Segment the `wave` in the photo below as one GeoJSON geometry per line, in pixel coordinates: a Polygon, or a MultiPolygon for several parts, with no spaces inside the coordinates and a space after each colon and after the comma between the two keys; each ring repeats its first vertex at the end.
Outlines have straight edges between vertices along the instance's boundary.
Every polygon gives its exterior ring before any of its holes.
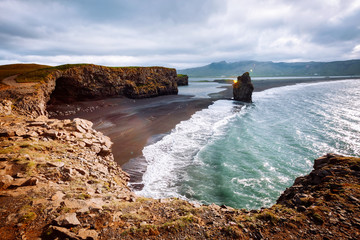
{"type": "Polygon", "coordinates": [[[142,150],[148,164],[147,170],[143,176],[143,181],[144,187],[138,194],[146,196],[150,196],[155,198],[168,197],[184,197],[179,195],[176,182],[185,175],[187,167],[192,164],[202,164],[198,160],[197,155],[203,148],[215,139],[220,137],[224,133],[224,129],[237,113],[232,111],[231,106],[228,101],[223,100],[219,100],[208,108],[197,112],[189,120],[179,123],[172,132],[161,140],[151,145],[147,146],[142,150]]]}
{"type": "Polygon", "coordinates": [[[171,132],[159,141],[144,148],[143,154],[147,162],[147,169],[143,177],[144,188],[136,194],[154,198],[177,197],[207,203],[225,204],[234,207],[257,208],[271,206],[285,188],[290,186],[296,177],[310,172],[315,158],[328,152],[357,156],[360,154],[360,88],[357,79],[327,82],[300,84],[270,89],[253,94],[254,104],[243,105],[233,101],[219,100],[209,107],[194,114],[190,120],[181,122],[171,132]]]}

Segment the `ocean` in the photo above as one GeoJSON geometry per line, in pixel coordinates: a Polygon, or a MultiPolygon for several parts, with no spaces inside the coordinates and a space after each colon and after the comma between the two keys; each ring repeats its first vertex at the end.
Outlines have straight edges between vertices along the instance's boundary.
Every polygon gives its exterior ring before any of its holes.
{"type": "MultiPolygon", "coordinates": [[[[230,100],[218,100],[207,108],[197,112],[188,120],[180,123],[168,134],[143,149],[143,154],[148,165],[142,181],[143,188],[135,193],[139,195],[154,198],[176,197],[206,204],[214,203],[238,208],[257,209],[273,205],[282,192],[293,184],[295,178],[309,173],[313,166],[313,160],[327,153],[335,153],[360,157],[360,80],[343,80],[317,83],[308,83],[279,87],[253,93],[253,104],[243,104],[230,100]]],[[[200,89],[206,91],[214,88],[198,87],[195,82],[196,97],[206,97],[200,89]]],[[[191,87],[184,88],[185,94],[192,92],[191,87]]]]}

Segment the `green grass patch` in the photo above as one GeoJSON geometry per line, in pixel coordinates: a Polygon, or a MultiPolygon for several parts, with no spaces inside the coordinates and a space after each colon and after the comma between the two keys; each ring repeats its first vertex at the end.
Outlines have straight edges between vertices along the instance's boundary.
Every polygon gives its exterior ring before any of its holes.
{"type": "MultiPolygon", "coordinates": [[[[50,74],[55,71],[64,71],[70,69],[70,68],[88,66],[99,66],[99,65],[81,63],[79,64],[68,64],[52,67],[41,65],[43,67],[39,68],[31,69],[21,72],[15,74],[17,74],[21,74],[16,78],[16,81],[20,83],[35,82],[42,82],[46,81],[46,77],[50,74]]],[[[133,69],[137,71],[138,69],[143,68],[147,69],[156,68],[160,68],[165,69],[167,68],[154,66],[155,67],[141,67],[137,66],[121,67],[111,67],[101,66],[106,68],[120,71],[127,70],[131,70],[133,69]]],[[[16,75],[12,74],[10,75],[16,75]]]]}
{"type": "Polygon", "coordinates": [[[34,71],[40,69],[46,68],[50,67],[46,65],[32,64],[10,64],[8,65],[1,65],[0,68],[0,80],[15,75],[23,74],[29,72],[34,71]]]}
{"type": "Polygon", "coordinates": [[[24,223],[28,223],[36,219],[37,215],[35,212],[29,212],[25,214],[20,218],[20,222],[24,223]]]}
{"type": "Polygon", "coordinates": [[[88,194],[86,193],[82,193],[78,195],[77,198],[77,199],[86,200],[84,199],[89,199],[92,197],[88,194]]]}
{"type": "Polygon", "coordinates": [[[64,71],[71,68],[76,67],[86,66],[91,64],[86,64],[80,63],[82,64],[69,64],[61,65],[53,67],[41,68],[43,69],[37,69],[32,71],[28,71],[22,74],[16,78],[16,81],[20,83],[35,82],[41,82],[45,81],[47,76],[53,72],[58,70],[60,71],[64,71]]]}
{"type": "Polygon", "coordinates": [[[161,228],[166,229],[171,232],[176,232],[179,230],[184,228],[191,223],[196,221],[195,217],[191,214],[188,214],[188,215],[180,217],[180,218],[173,221],[167,222],[162,225],[161,228]]]}
{"type": "Polygon", "coordinates": [[[279,217],[274,214],[273,212],[268,211],[264,211],[260,213],[255,216],[256,220],[257,219],[268,221],[274,224],[279,221],[279,217]]]}

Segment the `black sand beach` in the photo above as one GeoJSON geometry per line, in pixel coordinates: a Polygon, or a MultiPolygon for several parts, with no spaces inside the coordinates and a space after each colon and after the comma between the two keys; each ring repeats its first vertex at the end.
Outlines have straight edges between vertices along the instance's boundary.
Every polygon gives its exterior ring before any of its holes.
{"type": "MultiPolygon", "coordinates": [[[[62,119],[68,118],[72,119],[77,117],[86,119],[92,121],[95,129],[100,131],[111,138],[114,144],[112,148],[115,160],[126,171],[133,177],[138,178],[140,173],[146,169],[146,163],[142,157],[142,150],[147,144],[156,140],[171,130],[180,122],[188,119],[197,111],[206,108],[215,101],[221,99],[232,99],[232,88],[230,84],[227,86],[223,86],[224,90],[218,93],[210,94],[210,97],[205,99],[193,98],[192,96],[180,95],[170,95],[144,99],[110,98],[94,101],[78,102],[68,105],[49,106],[48,110],[52,116],[62,119]],[[55,111],[63,112],[69,112],[65,116],[53,115],[55,111]]],[[[266,89],[300,83],[307,83],[338,80],[331,78],[323,78],[303,79],[298,78],[294,79],[253,80],[255,91],[262,91],[266,89]]]]}

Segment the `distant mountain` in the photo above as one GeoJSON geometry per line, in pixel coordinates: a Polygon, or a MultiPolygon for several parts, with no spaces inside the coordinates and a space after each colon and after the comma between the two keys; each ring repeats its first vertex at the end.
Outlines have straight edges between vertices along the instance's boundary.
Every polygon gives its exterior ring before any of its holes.
{"type": "Polygon", "coordinates": [[[323,76],[345,76],[360,75],[360,60],[349,60],[347,61],[321,62],[296,62],[292,63],[278,62],[273,62],[243,61],[228,63],[225,61],[217,62],[201,67],[185,69],[176,71],[180,74],[186,74],[191,77],[225,77],[238,76],[245,72],[251,72],[251,76],[314,76],[318,75],[323,76]]]}

